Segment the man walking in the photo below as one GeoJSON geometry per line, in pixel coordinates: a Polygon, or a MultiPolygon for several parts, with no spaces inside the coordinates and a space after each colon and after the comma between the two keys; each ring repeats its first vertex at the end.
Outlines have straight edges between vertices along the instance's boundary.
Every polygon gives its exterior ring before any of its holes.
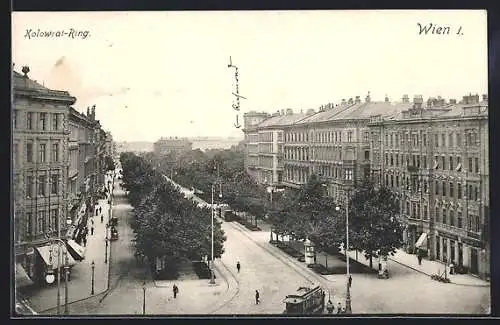
{"type": "Polygon", "coordinates": [[[175,283],[173,286],[173,295],[175,299],[179,291],[178,287],[177,287],[175,283]]]}
{"type": "Polygon", "coordinates": [[[239,261],[238,261],[236,267],[237,267],[237,271],[239,274],[241,266],[239,261]]]}
{"type": "Polygon", "coordinates": [[[349,289],[352,285],[352,277],[350,274],[348,279],[349,289]]]}
{"type": "Polygon", "coordinates": [[[417,257],[419,265],[423,264],[422,263],[422,256],[419,252],[417,256],[417,257]]]}
{"type": "Polygon", "coordinates": [[[91,229],[91,235],[95,234],[94,233],[94,227],[92,224],[91,229]]]}
{"type": "Polygon", "coordinates": [[[101,213],[100,220],[101,218],[101,223],[103,223],[103,215],[101,213]]]}
{"type": "Polygon", "coordinates": [[[255,299],[257,306],[260,302],[260,295],[258,290],[255,290],[255,299]]]}
{"type": "Polygon", "coordinates": [[[342,312],[342,307],[340,302],[338,302],[337,309],[337,314],[341,314],[342,312]]]}
{"type": "Polygon", "coordinates": [[[328,314],[332,314],[334,309],[334,308],[333,304],[331,300],[328,300],[328,302],[326,306],[326,307],[328,314]]]}

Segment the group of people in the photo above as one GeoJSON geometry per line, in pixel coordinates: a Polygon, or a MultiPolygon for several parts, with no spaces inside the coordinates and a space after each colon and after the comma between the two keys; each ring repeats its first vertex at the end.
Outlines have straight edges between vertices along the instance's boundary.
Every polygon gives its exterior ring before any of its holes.
{"type": "Polygon", "coordinates": [[[328,314],[333,314],[335,309],[337,314],[344,314],[346,313],[346,309],[343,307],[342,306],[340,302],[338,302],[337,308],[335,308],[335,307],[330,299],[329,299],[327,304],[326,307],[328,314]]]}

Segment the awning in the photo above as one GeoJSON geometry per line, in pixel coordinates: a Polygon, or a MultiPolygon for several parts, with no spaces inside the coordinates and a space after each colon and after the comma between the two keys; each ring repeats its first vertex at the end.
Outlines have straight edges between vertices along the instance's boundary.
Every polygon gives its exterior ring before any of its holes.
{"type": "MultiPolygon", "coordinates": [[[[36,250],[39,254],[46,265],[46,266],[50,267],[52,263],[52,267],[52,269],[57,269],[58,267],[58,255],[56,245],[52,246],[54,248],[55,248],[53,252],[52,262],[51,264],[51,259],[50,258],[51,254],[50,250],[51,250],[51,246],[47,245],[47,246],[36,247],[36,250]]],[[[68,262],[68,266],[72,266],[76,264],[76,262],[71,255],[72,254],[67,254],[68,262]]],[[[61,256],[61,260],[60,267],[65,266],[65,261],[62,260],[64,256],[61,256]]]]}
{"type": "Polygon", "coordinates": [[[28,286],[33,284],[34,283],[28,275],[24,268],[23,267],[20,263],[16,263],[15,268],[15,272],[16,288],[19,288],[28,286]]]}
{"type": "Polygon", "coordinates": [[[85,248],[81,246],[73,240],[71,239],[67,241],[67,243],[68,251],[73,258],[78,261],[80,261],[84,259],[85,257],[85,248]]]}
{"type": "Polygon", "coordinates": [[[426,250],[427,242],[427,232],[426,234],[425,232],[421,234],[415,245],[416,248],[425,248],[426,250]]]}

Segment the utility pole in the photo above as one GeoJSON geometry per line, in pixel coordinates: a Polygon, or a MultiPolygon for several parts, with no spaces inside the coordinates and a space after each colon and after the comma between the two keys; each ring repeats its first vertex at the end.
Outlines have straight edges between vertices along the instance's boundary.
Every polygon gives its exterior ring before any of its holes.
{"type": "Polygon", "coordinates": [[[351,304],[350,289],[349,276],[350,278],[349,260],[349,256],[348,252],[349,248],[349,193],[347,197],[346,210],[346,247],[345,252],[346,250],[347,271],[347,281],[346,302],[346,313],[352,313],[351,304]]]}
{"type": "Polygon", "coordinates": [[[210,284],[215,284],[214,273],[213,262],[214,264],[214,186],[212,183],[211,190],[211,258],[210,265],[211,275],[210,284]]]}

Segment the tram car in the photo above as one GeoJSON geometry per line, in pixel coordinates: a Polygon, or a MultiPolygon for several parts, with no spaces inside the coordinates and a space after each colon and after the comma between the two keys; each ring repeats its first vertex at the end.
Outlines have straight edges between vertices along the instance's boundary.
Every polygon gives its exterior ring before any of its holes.
{"type": "Polygon", "coordinates": [[[323,313],[325,304],[325,292],[320,286],[316,286],[312,288],[308,287],[299,287],[295,293],[286,296],[284,300],[285,306],[284,314],[319,314],[323,313]]]}

